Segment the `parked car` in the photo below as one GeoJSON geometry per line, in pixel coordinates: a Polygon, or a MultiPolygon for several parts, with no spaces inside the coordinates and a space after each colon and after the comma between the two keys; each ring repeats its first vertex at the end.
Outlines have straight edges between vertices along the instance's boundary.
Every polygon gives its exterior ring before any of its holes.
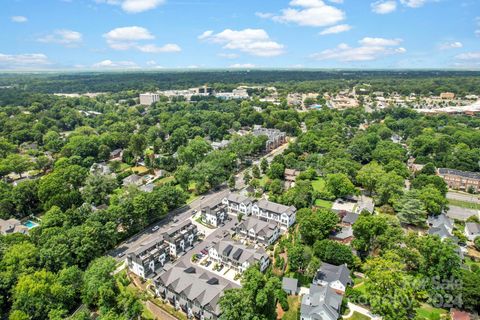
{"type": "Polygon", "coordinates": [[[118,254],[117,257],[120,258],[124,256],[125,254],[125,252],[122,252],[118,254]]]}
{"type": "Polygon", "coordinates": [[[152,232],[154,232],[158,230],[159,230],[160,227],[157,225],[156,227],[155,225],[152,229],[152,232]]]}
{"type": "Polygon", "coordinates": [[[213,262],[211,261],[206,261],[208,262],[204,265],[207,267],[213,262]]]}
{"type": "Polygon", "coordinates": [[[224,267],[223,263],[222,266],[221,264],[218,268],[218,271],[221,271],[224,267]]]}

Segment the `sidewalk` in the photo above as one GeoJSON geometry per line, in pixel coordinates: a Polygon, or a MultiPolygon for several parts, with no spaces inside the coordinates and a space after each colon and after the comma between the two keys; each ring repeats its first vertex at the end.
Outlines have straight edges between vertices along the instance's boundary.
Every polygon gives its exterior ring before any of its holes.
{"type": "Polygon", "coordinates": [[[345,315],[341,318],[346,319],[347,319],[351,317],[354,312],[357,312],[366,316],[374,320],[379,320],[383,319],[379,316],[374,315],[367,309],[355,304],[348,302],[348,307],[350,311],[348,315],[345,315]]]}

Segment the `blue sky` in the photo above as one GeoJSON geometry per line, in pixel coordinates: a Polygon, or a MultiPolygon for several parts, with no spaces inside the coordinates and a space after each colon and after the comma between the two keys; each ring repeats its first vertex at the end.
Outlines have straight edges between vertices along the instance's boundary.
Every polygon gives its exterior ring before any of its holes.
{"type": "Polygon", "coordinates": [[[0,69],[11,70],[71,69],[75,70],[94,69],[122,69],[203,68],[451,68],[480,69],[480,0],[79,0],[1,0],[0,21],[0,69]]]}

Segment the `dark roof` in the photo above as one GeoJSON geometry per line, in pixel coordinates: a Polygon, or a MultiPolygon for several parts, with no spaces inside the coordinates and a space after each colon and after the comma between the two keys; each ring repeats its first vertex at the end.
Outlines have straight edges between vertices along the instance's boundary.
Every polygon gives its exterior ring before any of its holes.
{"type": "Polygon", "coordinates": [[[346,265],[346,264],[341,265],[337,266],[323,262],[315,277],[315,281],[324,281],[330,283],[338,280],[345,286],[352,282],[350,275],[350,271],[346,265]]]}
{"type": "Polygon", "coordinates": [[[228,244],[225,248],[222,253],[224,254],[222,255],[228,256],[232,250],[233,248],[234,247],[230,244],[228,244]]]}
{"type": "Polygon", "coordinates": [[[347,213],[342,220],[343,223],[350,224],[354,224],[357,220],[359,217],[359,215],[355,213],[347,212],[347,213]]]}
{"type": "Polygon", "coordinates": [[[298,279],[285,277],[282,280],[282,289],[289,291],[297,291],[298,287],[298,279]]]}
{"type": "Polygon", "coordinates": [[[480,180],[480,173],[476,172],[471,172],[458,170],[454,169],[444,168],[439,168],[438,171],[440,175],[444,175],[447,174],[460,176],[462,177],[475,179],[480,180]]]}

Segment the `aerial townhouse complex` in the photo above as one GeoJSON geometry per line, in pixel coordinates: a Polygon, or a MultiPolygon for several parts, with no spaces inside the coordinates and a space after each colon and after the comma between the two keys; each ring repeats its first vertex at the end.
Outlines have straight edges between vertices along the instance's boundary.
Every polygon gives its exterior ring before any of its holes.
{"type": "Polygon", "coordinates": [[[242,273],[249,267],[253,265],[258,265],[261,272],[265,271],[269,264],[269,258],[265,250],[261,247],[256,248],[252,246],[247,246],[235,241],[226,239],[222,239],[218,241],[214,241],[213,245],[209,250],[208,254],[211,260],[229,267],[237,272],[242,273]]]}
{"type": "Polygon", "coordinates": [[[270,221],[265,221],[258,219],[254,217],[249,217],[237,224],[236,230],[237,234],[241,237],[252,241],[266,245],[271,245],[276,242],[280,235],[280,230],[277,224],[270,221]]]}
{"type": "Polygon", "coordinates": [[[252,215],[261,220],[274,222],[280,225],[281,229],[286,230],[296,222],[296,208],[293,206],[286,206],[263,199],[254,202],[247,197],[237,194],[232,193],[223,199],[222,203],[226,205],[229,212],[235,214],[252,215]]]}
{"type": "Polygon", "coordinates": [[[266,147],[265,145],[266,152],[269,152],[277,148],[285,143],[286,143],[287,139],[286,137],[286,133],[281,131],[277,129],[274,129],[264,128],[259,125],[255,125],[253,129],[252,134],[255,136],[267,136],[268,140],[266,142],[266,147]]]}
{"type": "Polygon", "coordinates": [[[239,286],[212,273],[198,267],[187,266],[181,262],[164,273],[154,279],[156,294],[163,299],[168,301],[175,308],[183,310],[190,318],[217,320],[221,312],[220,307],[218,303],[220,298],[226,290],[239,287],[239,286]]]}
{"type": "Polygon", "coordinates": [[[227,216],[226,207],[226,205],[220,203],[218,205],[211,207],[208,206],[201,209],[201,218],[203,222],[214,227],[217,227],[226,220],[227,216]]]}
{"type": "Polygon", "coordinates": [[[198,230],[196,225],[194,225],[191,221],[187,220],[177,226],[166,232],[163,236],[165,242],[169,247],[171,257],[177,257],[180,253],[184,252],[187,248],[192,246],[197,237],[198,230]]]}
{"type": "Polygon", "coordinates": [[[143,278],[149,278],[155,275],[162,269],[165,264],[170,258],[169,246],[164,241],[162,237],[160,239],[151,242],[140,248],[135,252],[128,255],[127,260],[128,268],[134,273],[139,276],[143,278]]]}

